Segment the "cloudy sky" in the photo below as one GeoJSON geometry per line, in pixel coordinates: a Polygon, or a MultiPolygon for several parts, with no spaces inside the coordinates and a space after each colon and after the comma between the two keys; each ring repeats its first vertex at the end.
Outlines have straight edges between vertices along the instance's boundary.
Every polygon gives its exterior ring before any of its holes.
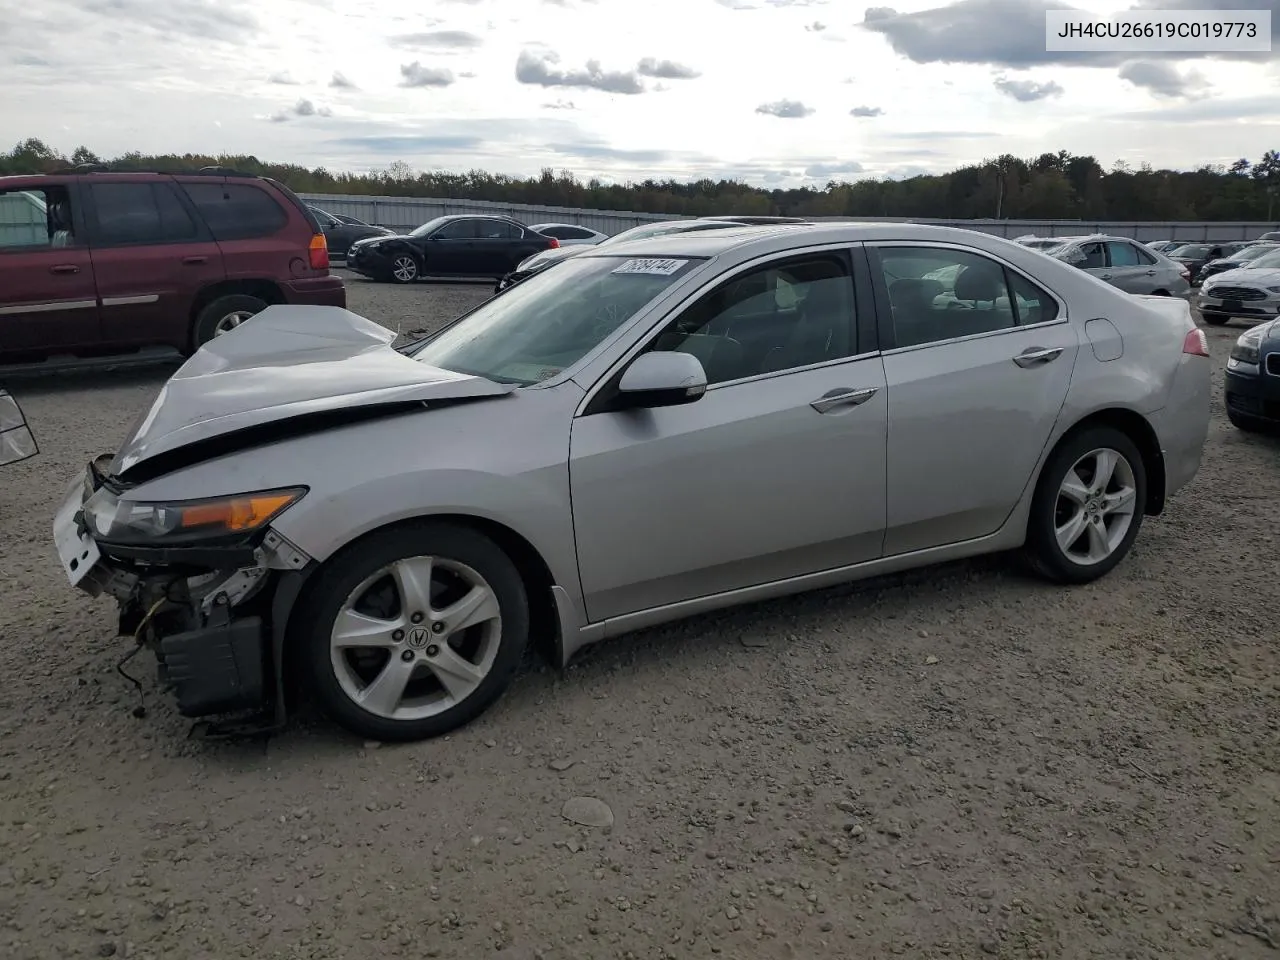
{"type": "MultiPolygon", "coordinates": [[[[1065,7],[1059,0],[885,0],[891,7],[827,0],[457,0],[399,3],[384,0],[0,0],[0,130],[12,141],[34,135],[67,152],[82,144],[105,156],[127,151],[239,153],[337,170],[369,170],[400,159],[417,168],[530,175],[548,166],[604,178],[735,176],[769,186],[944,170],[1004,152],[1024,156],[1061,150],[1184,169],[1280,148],[1280,74],[1273,53],[1199,56],[1045,53],[1044,9],[1065,7]]],[[[1280,29],[1280,0],[1078,0],[1077,8],[1099,14],[1136,6],[1191,9],[1270,9],[1274,30],[1280,29]]]]}

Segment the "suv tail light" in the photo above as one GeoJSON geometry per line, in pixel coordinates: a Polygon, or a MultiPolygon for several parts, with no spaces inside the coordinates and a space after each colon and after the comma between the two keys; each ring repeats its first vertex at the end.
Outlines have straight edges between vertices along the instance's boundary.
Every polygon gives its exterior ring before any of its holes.
{"type": "Polygon", "coordinates": [[[553,237],[549,238],[550,245],[549,249],[556,249],[560,247],[560,244],[557,238],[553,237]]]}
{"type": "Polygon", "coordinates": [[[1182,354],[1204,357],[1210,357],[1207,337],[1203,330],[1197,327],[1187,333],[1184,339],[1182,350],[1182,354]]]}
{"type": "Polygon", "coordinates": [[[327,241],[323,233],[316,233],[311,239],[309,246],[309,259],[310,267],[315,270],[329,270],[330,264],[327,241]]]}

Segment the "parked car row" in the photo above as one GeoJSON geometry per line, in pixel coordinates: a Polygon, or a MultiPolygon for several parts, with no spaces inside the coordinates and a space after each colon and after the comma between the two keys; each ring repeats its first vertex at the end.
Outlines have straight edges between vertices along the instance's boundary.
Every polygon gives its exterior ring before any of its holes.
{"type": "Polygon", "coordinates": [[[289,188],[274,180],[216,168],[183,174],[116,172],[95,165],[51,175],[0,177],[0,362],[26,361],[64,353],[119,353],[157,344],[188,353],[274,303],[345,307],[347,294],[342,279],[331,273],[326,235],[314,214],[289,188]]]}

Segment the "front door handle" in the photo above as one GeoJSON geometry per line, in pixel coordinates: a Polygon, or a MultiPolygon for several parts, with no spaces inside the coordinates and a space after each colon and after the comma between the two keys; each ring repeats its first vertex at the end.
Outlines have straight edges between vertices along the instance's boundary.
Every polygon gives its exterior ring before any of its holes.
{"type": "Polygon", "coordinates": [[[209,262],[207,256],[197,255],[184,257],[181,262],[185,265],[197,265],[209,262]]]}
{"type": "Polygon", "coordinates": [[[810,406],[819,413],[826,413],[838,407],[860,405],[870,399],[878,392],[878,388],[837,388],[827,392],[820,398],[811,402],[810,406]]]}
{"type": "Polygon", "coordinates": [[[80,268],[76,265],[72,264],[53,265],[49,268],[49,272],[53,274],[73,274],[78,273],[80,268]]]}
{"type": "Polygon", "coordinates": [[[1033,347],[1014,357],[1013,362],[1021,367],[1026,368],[1051,362],[1063,353],[1063,348],[1059,347],[1047,348],[1037,348],[1033,347]]]}
{"type": "Polygon", "coordinates": [[[1112,274],[1108,273],[1100,274],[1100,279],[1107,280],[1112,279],[1112,274]]]}

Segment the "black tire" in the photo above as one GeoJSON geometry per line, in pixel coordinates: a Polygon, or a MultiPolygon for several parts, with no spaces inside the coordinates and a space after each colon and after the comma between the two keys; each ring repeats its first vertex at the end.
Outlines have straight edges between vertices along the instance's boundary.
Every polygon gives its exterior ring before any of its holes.
{"type": "Polygon", "coordinates": [[[1155,296],[1168,297],[1172,295],[1165,289],[1161,288],[1153,291],[1151,295],[1155,296]]]}
{"type": "Polygon", "coordinates": [[[1087,428],[1064,438],[1050,456],[1040,476],[1031,506],[1024,556],[1033,570],[1051,581],[1069,584],[1082,584],[1096,580],[1111,571],[1129,552],[1142,524],[1147,502],[1147,479],[1141,453],[1132,439],[1118,429],[1106,426],[1087,428]],[[1082,457],[1099,448],[1112,449],[1126,460],[1133,475],[1135,494],[1134,512],[1127,532],[1109,556],[1093,564],[1081,564],[1070,557],[1059,545],[1055,531],[1060,488],[1068,473],[1082,457]]]}
{"type": "Polygon", "coordinates": [[[530,617],[526,588],[517,567],[499,546],[479,532],[457,525],[433,521],[422,521],[386,529],[358,541],[332,557],[308,586],[296,609],[302,611],[290,629],[303,676],[325,712],[335,721],[360,737],[389,742],[413,741],[439,736],[471,722],[503,694],[520,664],[528,641],[530,617]],[[335,620],[349,597],[366,579],[398,560],[427,555],[468,566],[487,582],[496,598],[501,621],[496,653],[488,673],[463,700],[433,715],[417,719],[399,720],[377,715],[354,702],[343,689],[330,656],[330,640],[335,620]]]}
{"type": "Polygon", "coordinates": [[[406,251],[402,251],[391,254],[391,262],[387,269],[386,276],[389,281],[398,284],[410,284],[418,281],[422,274],[422,264],[415,255],[406,251]],[[402,275],[397,275],[397,271],[403,266],[402,275]]]}
{"type": "Polygon", "coordinates": [[[1202,311],[1201,316],[1203,320],[1207,325],[1216,326],[1221,326],[1225,325],[1230,321],[1231,317],[1227,315],[1220,314],[1206,313],[1202,311]]]}
{"type": "Polygon", "coordinates": [[[217,298],[204,307],[199,313],[193,326],[191,348],[193,352],[215,336],[219,325],[228,317],[241,313],[255,314],[266,308],[269,303],[257,297],[241,294],[234,294],[217,298]]]}

